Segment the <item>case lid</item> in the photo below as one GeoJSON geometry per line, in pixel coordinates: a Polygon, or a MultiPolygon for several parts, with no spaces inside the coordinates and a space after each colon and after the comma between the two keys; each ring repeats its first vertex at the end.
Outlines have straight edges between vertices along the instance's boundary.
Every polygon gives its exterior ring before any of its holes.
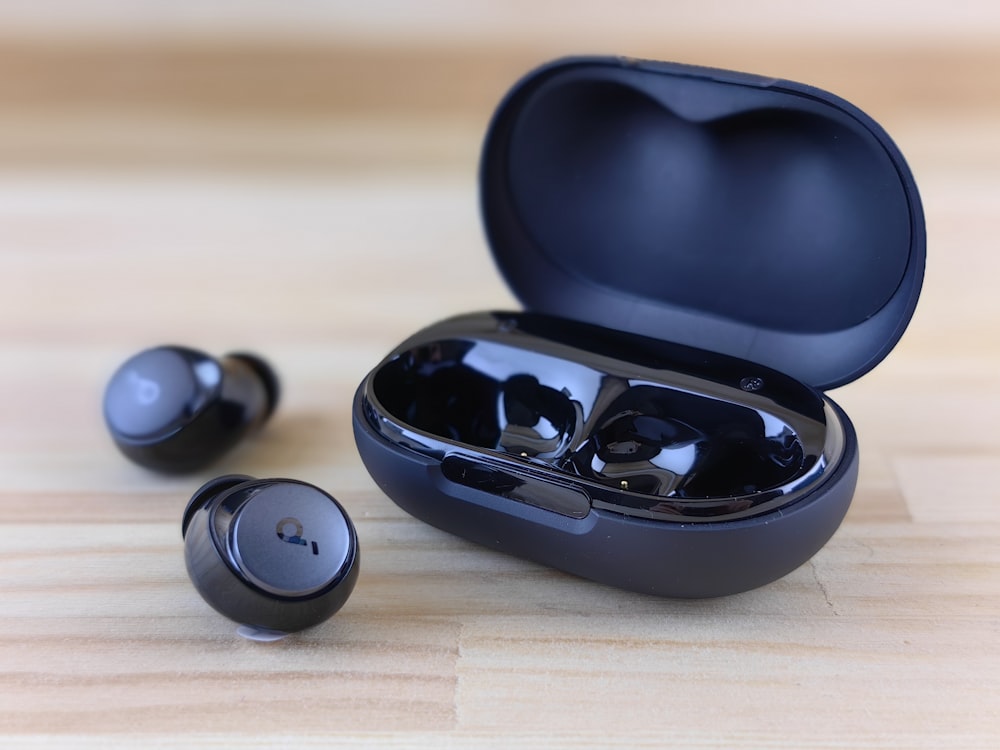
{"type": "Polygon", "coordinates": [[[824,91],[790,82],[691,66],[613,58],[571,58],[545,65],[520,81],[500,104],[486,137],[479,174],[485,230],[499,268],[526,308],[721,352],[772,367],[823,390],[850,382],[880,362],[900,338],[913,312],[922,282],[926,239],[921,203],[913,178],[901,154],[881,127],[854,106],[824,91]]]}

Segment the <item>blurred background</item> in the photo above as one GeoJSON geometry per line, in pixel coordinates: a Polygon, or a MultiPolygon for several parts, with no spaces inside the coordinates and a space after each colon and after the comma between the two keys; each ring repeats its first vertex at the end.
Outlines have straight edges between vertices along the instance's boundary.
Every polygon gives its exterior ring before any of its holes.
{"type": "MultiPolygon", "coordinates": [[[[567,2],[556,0],[393,2],[222,0],[217,2],[96,0],[6,0],[0,4],[0,166],[85,165],[91,166],[335,170],[473,168],[479,139],[493,106],[516,78],[540,62],[566,54],[619,54],[728,68],[803,81],[832,91],[860,105],[902,140],[923,137],[911,131],[923,114],[960,110],[963,115],[994,111],[1000,98],[1000,4],[984,1],[891,3],[860,0],[834,2],[678,0],[670,2],[567,2]]],[[[936,135],[956,148],[954,155],[976,159],[979,133],[958,132],[938,121],[936,135]]]]}

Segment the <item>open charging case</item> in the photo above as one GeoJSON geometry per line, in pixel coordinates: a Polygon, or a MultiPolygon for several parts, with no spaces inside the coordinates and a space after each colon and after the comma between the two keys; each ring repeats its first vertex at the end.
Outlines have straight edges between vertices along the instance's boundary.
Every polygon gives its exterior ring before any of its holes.
{"type": "Polygon", "coordinates": [[[481,162],[481,205],[487,235],[498,266],[528,311],[463,315],[431,326],[405,340],[364,379],[356,394],[352,415],[358,449],[371,476],[392,500],[418,519],[481,544],[613,586],[663,596],[710,597],[743,591],[776,580],[811,558],[837,530],[851,502],[858,471],[858,443],[849,417],[822,391],[850,382],[877,365],[898,341],[913,313],[922,281],[926,240],[919,194],[903,158],[882,128],[854,106],[821,90],[790,82],[710,69],[616,58],[571,58],[548,64],[523,78],[501,103],[488,130],[481,162]]]}

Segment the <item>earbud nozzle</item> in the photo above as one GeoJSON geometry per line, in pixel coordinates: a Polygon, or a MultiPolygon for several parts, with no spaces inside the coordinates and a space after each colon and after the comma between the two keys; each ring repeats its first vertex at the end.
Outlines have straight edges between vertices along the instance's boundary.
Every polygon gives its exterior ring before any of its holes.
{"type": "Polygon", "coordinates": [[[234,352],[227,355],[228,356],[240,360],[250,367],[261,380],[267,396],[267,410],[263,418],[268,419],[277,406],[280,396],[280,381],[274,369],[263,359],[251,353],[245,352],[234,352]]]}

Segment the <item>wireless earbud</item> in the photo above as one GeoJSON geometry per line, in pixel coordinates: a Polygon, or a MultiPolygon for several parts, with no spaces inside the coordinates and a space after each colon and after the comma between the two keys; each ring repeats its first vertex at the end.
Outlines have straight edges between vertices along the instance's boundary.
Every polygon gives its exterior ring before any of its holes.
{"type": "Polygon", "coordinates": [[[211,480],[195,492],[185,511],[182,524],[187,570],[202,598],[220,613],[249,628],[249,637],[260,637],[261,632],[278,636],[317,625],[337,612],[351,595],[359,573],[359,552],[356,531],[343,507],[329,494],[312,485],[292,479],[256,479],[243,475],[227,475],[211,480]]]}
{"type": "Polygon", "coordinates": [[[244,435],[263,424],[274,410],[279,394],[278,378],[268,364],[250,353],[232,353],[218,360],[193,349],[176,346],[163,346],[146,350],[127,360],[112,376],[104,394],[104,416],[115,443],[127,457],[144,466],[161,472],[186,472],[201,468],[235,445],[244,435]]]}

